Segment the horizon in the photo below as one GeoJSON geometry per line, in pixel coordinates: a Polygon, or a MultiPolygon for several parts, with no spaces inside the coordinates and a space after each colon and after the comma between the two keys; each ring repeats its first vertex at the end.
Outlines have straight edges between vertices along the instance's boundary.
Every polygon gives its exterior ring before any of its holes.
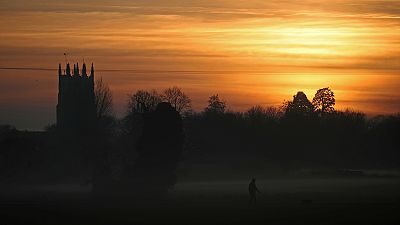
{"type": "Polygon", "coordinates": [[[400,48],[400,0],[185,0],[0,0],[0,217],[4,224],[208,224],[364,224],[400,224],[400,48]]]}
{"type": "MultiPolygon", "coordinates": [[[[317,90],[324,87],[321,87],[314,90],[309,89],[305,92],[303,88],[285,96],[289,97],[275,102],[275,104],[263,103],[258,104],[258,99],[242,104],[237,101],[233,108],[227,100],[221,94],[222,100],[227,101],[227,112],[240,113],[244,113],[252,107],[259,105],[263,107],[275,107],[278,109],[283,105],[284,101],[289,101],[293,100],[293,96],[299,91],[304,92],[307,96],[308,100],[312,101],[314,95],[317,90]]],[[[22,127],[19,120],[15,120],[16,124],[8,123],[5,121],[0,120],[0,124],[13,126],[20,130],[33,131],[44,131],[46,126],[51,125],[56,123],[56,112],[55,107],[57,104],[58,83],[50,90],[55,93],[48,96],[54,102],[54,106],[52,103],[48,103],[49,108],[42,109],[42,112],[49,113],[46,115],[42,115],[50,122],[41,124],[37,120],[33,127],[22,127]]],[[[164,86],[156,88],[151,88],[143,89],[139,88],[123,95],[119,93],[120,98],[116,98],[111,87],[111,91],[113,95],[114,107],[113,113],[117,119],[121,119],[126,115],[128,95],[133,94],[138,90],[145,90],[149,91],[154,90],[161,94],[164,89],[175,86],[181,87],[178,85],[171,85],[169,86],[164,86]],[[116,101],[119,104],[115,104],[116,101]]],[[[215,93],[211,93],[208,95],[203,95],[202,100],[198,95],[194,101],[190,94],[194,90],[184,91],[192,100],[192,108],[194,113],[202,113],[207,105],[208,97],[215,93]]],[[[363,113],[365,114],[367,118],[372,118],[378,116],[398,115],[400,112],[391,112],[381,113],[364,111],[344,105],[344,107],[335,107],[335,111],[344,111],[348,110],[363,113]]],[[[95,80],[99,79],[99,72],[105,72],[108,76],[105,77],[113,76],[107,73],[124,72],[134,73],[139,77],[141,73],[145,73],[148,71],[124,70],[95,70],[95,80]]],[[[35,71],[49,71],[56,74],[58,69],[42,68],[0,68],[0,70],[12,70],[35,71]]],[[[208,71],[172,71],[175,73],[199,73],[206,72],[208,71]]],[[[168,74],[170,71],[152,71],[153,73],[168,74]]],[[[345,102],[337,99],[335,90],[334,90],[336,101],[340,103],[345,102]]],[[[58,75],[56,75],[52,82],[58,82],[58,75]]],[[[225,74],[228,71],[219,71],[219,73],[225,74]]],[[[33,105],[39,105],[38,102],[34,102],[33,105]]],[[[269,74],[266,76],[273,76],[273,74],[269,74]]],[[[141,80],[141,82],[145,82],[148,80],[141,80]]],[[[38,82],[35,78],[33,81],[38,82]]],[[[260,74],[254,73],[256,76],[260,74]]],[[[293,75],[285,75],[289,77],[293,75]]],[[[103,76],[100,76],[104,81],[103,76]]],[[[219,94],[216,91],[215,94],[219,94]]],[[[106,83],[108,85],[107,80],[106,83]]]]}
{"type": "Polygon", "coordinates": [[[215,1],[192,1],[188,2],[155,0],[130,2],[125,0],[111,1],[59,1],[41,0],[40,4],[18,0],[0,6],[2,31],[0,43],[0,123],[13,125],[20,129],[41,130],[44,126],[55,122],[55,108],[57,101],[57,65],[67,60],[72,63],[94,62],[97,78],[102,77],[110,87],[114,97],[115,111],[120,118],[126,110],[127,95],[141,89],[159,91],[172,86],[179,86],[193,101],[194,111],[201,111],[206,106],[209,95],[218,94],[224,99],[231,110],[242,112],[255,105],[280,106],[284,100],[291,100],[296,91],[303,91],[311,101],[318,88],[330,87],[335,94],[337,102],[335,108],[341,110],[348,108],[364,112],[369,116],[400,113],[400,94],[399,57],[400,3],[392,0],[359,1],[351,0],[338,0],[321,3],[315,0],[309,0],[299,3],[293,0],[283,2],[250,0],[245,2],[215,1]]]}

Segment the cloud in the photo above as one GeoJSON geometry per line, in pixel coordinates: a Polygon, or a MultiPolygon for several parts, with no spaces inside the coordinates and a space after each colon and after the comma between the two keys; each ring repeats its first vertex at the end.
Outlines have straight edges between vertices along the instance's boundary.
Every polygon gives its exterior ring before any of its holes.
{"type": "MultiPolygon", "coordinates": [[[[170,85],[179,85],[191,92],[193,98],[201,101],[195,106],[201,109],[209,94],[217,91],[229,97],[231,108],[243,109],[251,104],[277,104],[293,95],[300,88],[312,93],[321,86],[333,84],[343,100],[340,107],[350,104],[370,112],[381,111],[384,103],[363,103],[363,97],[375,95],[388,100],[384,111],[399,110],[390,98],[379,95],[385,87],[392,94],[398,90],[392,86],[399,85],[399,54],[400,2],[396,0],[335,0],[322,2],[318,0],[253,0],[239,1],[217,0],[135,0],[40,0],[36,1],[20,0],[8,1],[0,0],[0,67],[34,67],[53,68],[65,60],[62,53],[69,52],[69,61],[94,61],[99,71],[110,83],[118,101],[117,108],[123,109],[127,92],[145,88],[164,88],[170,85]],[[373,90],[362,97],[353,91],[365,88],[373,90]],[[241,101],[248,95],[254,96],[253,101],[245,104],[241,101]],[[388,73],[392,78],[386,83],[388,73]]],[[[1,83],[0,95],[12,97],[1,99],[0,108],[5,109],[16,102],[36,102],[42,108],[53,108],[57,98],[45,90],[56,92],[56,78],[52,72],[20,72],[0,70],[1,83]],[[30,74],[31,78],[41,75],[42,90],[36,90],[32,79],[22,79],[22,73],[30,74]],[[37,99],[52,95],[40,103],[37,99]]],[[[11,114],[19,107],[14,107],[5,114],[11,114]]]]}
{"type": "Polygon", "coordinates": [[[399,18],[400,12],[400,2],[393,0],[335,0],[322,3],[318,0],[306,0],[300,1],[288,0],[284,1],[280,0],[263,1],[259,0],[237,1],[220,0],[198,1],[159,0],[133,1],[121,0],[111,1],[101,0],[65,1],[44,0],[36,1],[21,0],[9,1],[2,0],[0,6],[0,11],[7,12],[49,12],[72,13],[120,13],[129,14],[132,16],[173,15],[196,18],[200,18],[207,21],[220,20],[255,18],[284,17],[296,17],[300,16],[321,17],[325,17],[329,16],[336,17],[375,18],[375,19],[394,18],[399,18]]]}

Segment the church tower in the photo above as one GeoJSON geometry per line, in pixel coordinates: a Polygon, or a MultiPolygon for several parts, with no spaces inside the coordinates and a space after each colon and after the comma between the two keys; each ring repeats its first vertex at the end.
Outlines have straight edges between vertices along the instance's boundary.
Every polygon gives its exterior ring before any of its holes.
{"type": "Polygon", "coordinates": [[[59,63],[58,74],[59,83],[58,86],[58,103],[56,108],[57,114],[57,129],[61,132],[71,134],[80,134],[90,132],[95,128],[96,117],[94,87],[94,67],[92,62],[90,76],[87,75],[86,64],[83,63],[81,72],[79,69],[79,63],[74,64],[72,75],[70,65],[68,62],[63,73],[62,71],[62,67],[59,63]]]}

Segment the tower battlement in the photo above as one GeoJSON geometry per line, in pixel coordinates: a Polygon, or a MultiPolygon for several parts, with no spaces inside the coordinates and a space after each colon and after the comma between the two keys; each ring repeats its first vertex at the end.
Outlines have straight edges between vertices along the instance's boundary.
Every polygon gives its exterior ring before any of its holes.
{"type": "Polygon", "coordinates": [[[68,62],[63,72],[62,67],[59,63],[58,73],[59,83],[58,88],[58,92],[57,117],[57,129],[64,132],[73,133],[80,133],[89,132],[94,128],[96,117],[95,106],[94,83],[94,67],[92,62],[90,74],[88,76],[86,69],[86,65],[84,62],[80,71],[78,62],[75,64],[72,72],[68,62]]]}

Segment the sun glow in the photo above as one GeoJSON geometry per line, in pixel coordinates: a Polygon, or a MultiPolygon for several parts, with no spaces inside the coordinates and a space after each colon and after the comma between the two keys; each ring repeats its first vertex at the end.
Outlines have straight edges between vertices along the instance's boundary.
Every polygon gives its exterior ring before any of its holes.
{"type": "MultiPolygon", "coordinates": [[[[372,114],[400,112],[398,88],[400,84],[399,66],[400,44],[400,19],[397,10],[400,6],[399,1],[335,0],[322,2],[317,0],[297,1],[258,1],[254,0],[242,1],[173,1],[166,4],[162,1],[115,1],[111,3],[92,4],[86,0],[76,4],[67,4],[62,1],[43,0],[41,5],[20,0],[16,0],[0,7],[0,67],[16,67],[53,68],[59,63],[64,61],[63,52],[68,52],[71,61],[81,61],[83,56],[88,61],[94,61],[98,70],[130,70],[139,72],[99,72],[113,89],[117,110],[123,114],[127,94],[138,89],[160,89],[175,85],[182,87],[194,100],[195,109],[202,110],[209,95],[218,93],[227,100],[232,110],[245,110],[255,104],[270,105],[280,105],[284,99],[288,100],[298,91],[303,90],[311,99],[317,89],[330,86],[337,95],[337,108],[355,108],[372,114]]],[[[27,72],[0,71],[0,105],[4,112],[0,117],[5,117],[20,109],[8,109],[16,102],[37,102],[39,98],[47,108],[53,108],[55,98],[50,98],[56,91],[56,77],[49,74],[39,77],[43,85],[39,92],[35,82],[37,73],[28,73],[33,78],[27,79],[27,72]],[[15,92],[24,81],[24,94],[15,92]]]]}

